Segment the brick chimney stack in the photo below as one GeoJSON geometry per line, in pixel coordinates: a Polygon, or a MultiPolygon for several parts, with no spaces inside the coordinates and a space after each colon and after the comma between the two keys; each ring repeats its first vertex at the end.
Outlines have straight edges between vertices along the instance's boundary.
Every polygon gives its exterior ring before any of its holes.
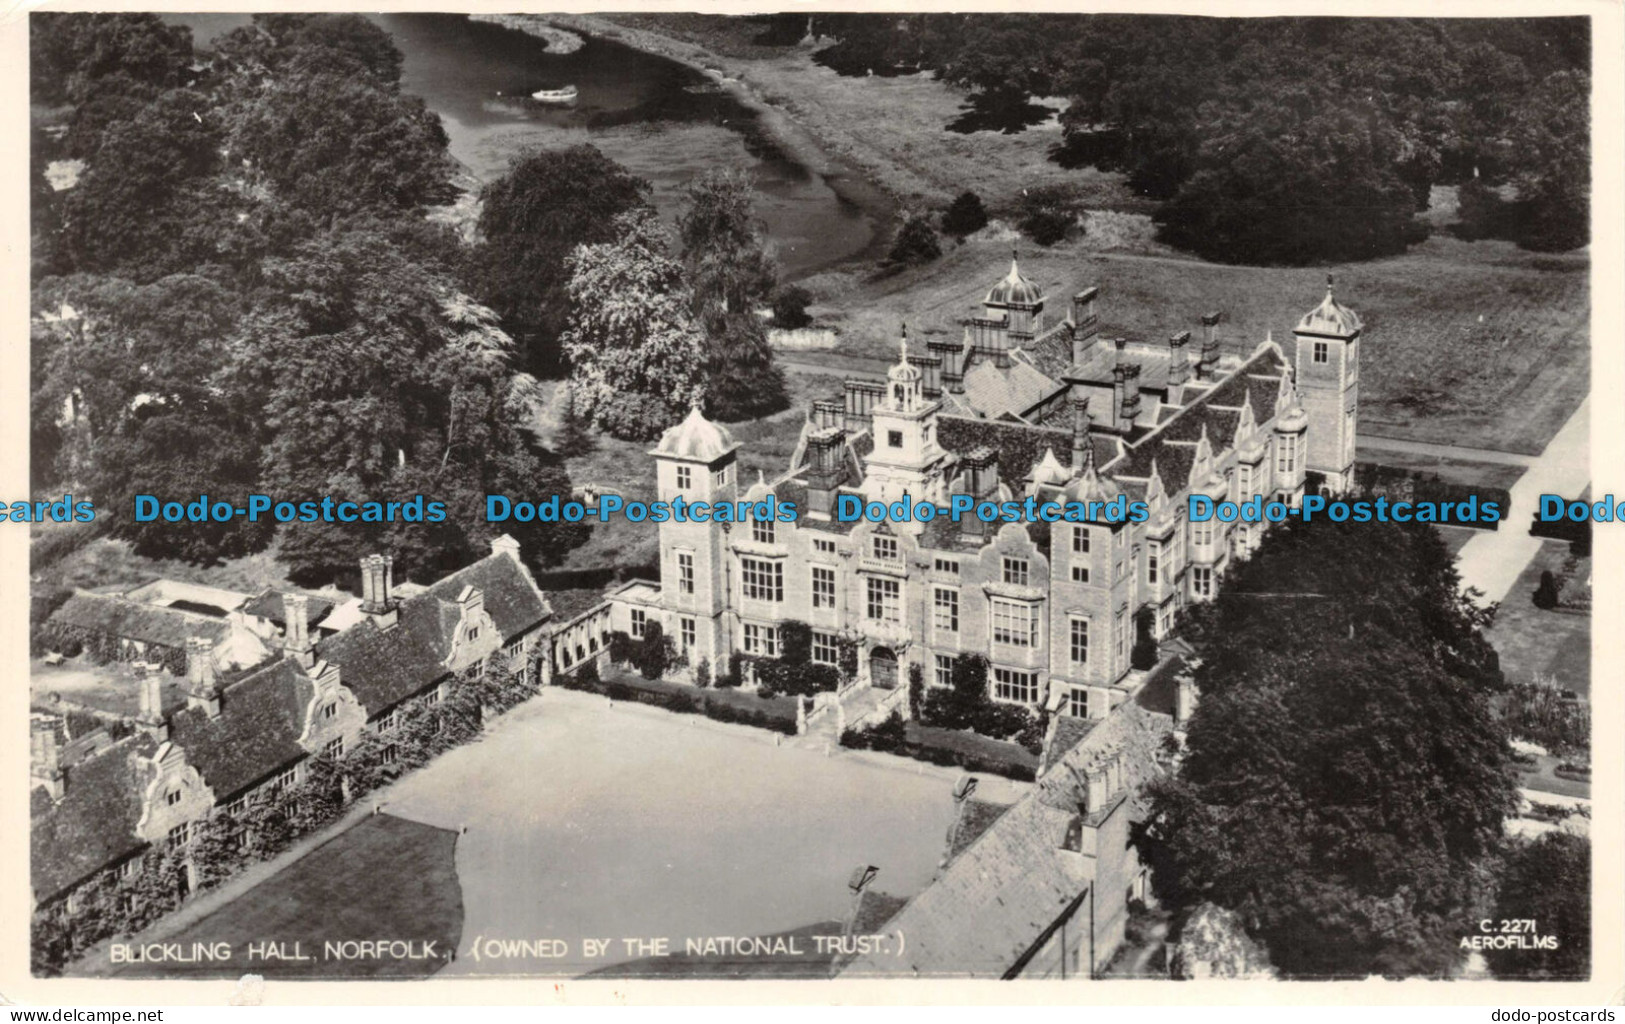
{"type": "Polygon", "coordinates": [[[1198,371],[1198,379],[1208,381],[1215,379],[1220,356],[1220,346],[1217,330],[1221,315],[1217,310],[1204,314],[1201,318],[1204,334],[1198,371]]]}
{"type": "Polygon", "coordinates": [[[1139,381],[1141,370],[1140,364],[1125,364],[1120,362],[1114,369],[1114,397],[1116,401],[1116,420],[1118,429],[1125,432],[1131,429],[1139,413],[1140,404],[1139,381]]]}
{"type": "Polygon", "coordinates": [[[1171,336],[1169,340],[1169,366],[1168,379],[1170,386],[1182,385],[1189,379],[1190,365],[1187,345],[1191,339],[1191,331],[1185,330],[1171,336]]]}
{"type": "Polygon", "coordinates": [[[1087,394],[1080,394],[1082,388],[1074,387],[1071,402],[1073,415],[1072,436],[1071,465],[1074,474],[1082,474],[1088,464],[1092,462],[1092,448],[1089,431],[1090,424],[1088,411],[1089,401],[1087,394]]]}
{"type": "Polygon", "coordinates": [[[361,609],[380,629],[390,629],[397,623],[397,602],[392,595],[392,556],[375,554],[362,557],[360,562],[363,588],[363,601],[361,609]]]}
{"type": "Polygon", "coordinates": [[[202,708],[210,718],[218,717],[222,708],[213,653],[213,642],[206,638],[194,637],[187,640],[187,664],[189,699],[189,706],[202,708]]]}
{"type": "Polygon", "coordinates": [[[33,716],[30,720],[30,784],[44,787],[53,801],[60,801],[65,793],[65,776],[60,765],[60,752],[57,735],[58,718],[46,716],[33,716]]]}
{"type": "Polygon", "coordinates": [[[1071,318],[1072,324],[1072,361],[1074,365],[1081,364],[1086,350],[1094,340],[1098,332],[1098,321],[1096,307],[1099,289],[1092,286],[1074,295],[1072,302],[1071,318]]]}
{"type": "Polygon", "coordinates": [[[138,724],[155,740],[161,743],[167,741],[169,732],[168,724],[163,712],[162,701],[162,679],[160,674],[151,672],[145,664],[136,663],[135,670],[139,691],[138,724]]]}
{"type": "Polygon", "coordinates": [[[287,655],[295,659],[302,667],[309,668],[314,662],[313,643],[309,634],[308,599],[305,595],[289,593],[283,595],[285,625],[284,648],[287,655]]]}

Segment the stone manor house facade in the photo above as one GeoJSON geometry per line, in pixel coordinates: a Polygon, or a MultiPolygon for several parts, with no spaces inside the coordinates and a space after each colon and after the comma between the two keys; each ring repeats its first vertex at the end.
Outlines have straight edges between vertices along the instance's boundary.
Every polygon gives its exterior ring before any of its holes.
{"type": "Polygon", "coordinates": [[[661,581],[628,584],[610,597],[612,626],[638,637],[653,620],[695,661],[725,666],[732,652],[776,657],[781,624],[795,619],[813,628],[813,660],[835,664],[841,637],[860,645],[859,682],[891,689],[917,664],[928,685],[946,685],[955,656],[972,651],[988,658],[991,698],[1097,721],[1134,695],[1144,675],[1129,668],[1136,611],[1151,608],[1156,637],[1166,636],[1183,606],[1213,598],[1230,564],[1257,546],[1264,524],[1187,521],[1187,496],[1298,501],[1312,473],[1332,492],[1353,485],[1361,321],[1331,291],[1297,323],[1290,351],[1268,338],[1243,355],[1222,351],[1217,312],[1202,316],[1199,347],[1188,330],[1157,344],[1100,337],[1095,287],[1076,293],[1059,321],[1046,319],[1047,297],[1012,262],[1008,275],[993,286],[960,337],[910,348],[906,335],[886,381],[848,380],[840,399],[814,401],[786,473],[748,485],[739,480],[738,442],[695,410],[652,448],[660,500],[792,500],[801,514],[797,523],[663,523],[660,527],[661,581]],[[833,509],[843,493],[891,503],[904,493],[945,506],[955,493],[982,500],[1145,501],[1150,521],[1134,523],[837,522],[833,509]]]}

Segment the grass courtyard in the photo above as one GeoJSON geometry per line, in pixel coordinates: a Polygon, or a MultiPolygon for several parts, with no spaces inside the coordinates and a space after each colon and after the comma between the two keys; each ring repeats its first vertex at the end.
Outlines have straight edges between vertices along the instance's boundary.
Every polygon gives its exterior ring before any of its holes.
{"type": "Polygon", "coordinates": [[[230,943],[232,960],[197,964],[161,964],[156,972],[139,964],[108,967],[99,957],[93,973],[125,977],[237,977],[249,972],[284,979],[423,977],[442,969],[462,936],[463,910],[454,857],[458,837],[456,832],[388,815],[374,815],[332,838],[256,887],[161,941],[189,951],[195,943],[230,943]],[[323,959],[323,943],[382,939],[434,944],[441,956],[433,959],[323,959]],[[275,943],[285,959],[248,959],[250,943],[275,943]]]}
{"type": "MultiPolygon", "coordinates": [[[[455,873],[461,896],[461,948],[444,975],[581,975],[647,956],[625,948],[622,938],[668,939],[679,954],[687,937],[775,935],[848,916],[848,877],[860,864],[880,867],[875,889],[910,897],[933,878],[953,812],[951,771],[870,755],[825,755],[763,731],[723,725],[553,688],[495,722],[481,741],[452,751],[387,791],[384,818],[419,822],[455,840],[455,873]],[[491,942],[563,940],[564,956],[491,957],[491,942]],[[594,959],[582,955],[586,938],[613,939],[612,947],[594,959]],[[469,954],[476,942],[486,953],[477,960],[469,954]]],[[[404,931],[424,897],[414,892],[380,906],[356,901],[353,893],[419,884],[414,851],[375,844],[353,850],[310,884],[290,880],[335,840],[216,914],[232,921],[233,935],[287,920],[286,930],[260,930],[262,938],[300,935],[311,912],[292,909],[289,891],[319,893],[333,919],[380,913],[369,934],[418,936],[431,926],[430,910],[416,931],[404,931]]],[[[978,795],[1014,800],[1019,789],[1003,780],[986,778],[978,795]]],[[[211,917],[183,937],[213,938],[201,930],[211,917]]]]}

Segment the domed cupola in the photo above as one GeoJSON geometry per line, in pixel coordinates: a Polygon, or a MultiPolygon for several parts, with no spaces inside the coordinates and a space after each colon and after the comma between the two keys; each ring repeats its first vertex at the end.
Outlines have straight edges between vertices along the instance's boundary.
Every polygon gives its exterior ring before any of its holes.
{"type": "Polygon", "coordinates": [[[735,451],[740,446],[726,427],[709,421],[696,405],[682,422],[664,432],[659,443],[650,453],[655,456],[707,463],[712,463],[735,451]]]}
{"type": "Polygon", "coordinates": [[[1042,290],[1035,284],[1021,274],[1014,249],[1011,266],[1008,274],[993,286],[984,300],[984,305],[989,311],[1015,308],[1035,311],[1042,308],[1044,297],[1042,290]]]}
{"type": "Polygon", "coordinates": [[[1356,313],[1335,300],[1332,277],[1328,274],[1326,294],[1321,303],[1302,317],[1294,331],[1298,335],[1310,335],[1345,339],[1352,338],[1360,332],[1363,325],[1356,313]]]}

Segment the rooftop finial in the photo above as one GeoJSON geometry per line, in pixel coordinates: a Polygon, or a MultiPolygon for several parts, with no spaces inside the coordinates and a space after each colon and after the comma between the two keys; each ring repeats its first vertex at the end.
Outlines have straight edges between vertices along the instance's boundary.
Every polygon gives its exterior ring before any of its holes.
{"type": "Polygon", "coordinates": [[[900,360],[900,364],[906,364],[908,359],[908,348],[906,324],[904,324],[902,330],[899,342],[900,360]]]}
{"type": "Polygon", "coordinates": [[[1327,279],[1328,295],[1332,295],[1334,281],[1332,273],[1327,273],[1327,279]]]}

